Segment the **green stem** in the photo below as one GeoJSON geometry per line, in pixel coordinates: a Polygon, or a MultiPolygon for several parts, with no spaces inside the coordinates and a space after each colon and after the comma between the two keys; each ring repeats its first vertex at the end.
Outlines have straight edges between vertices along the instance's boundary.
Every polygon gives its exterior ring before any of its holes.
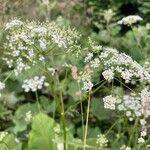
{"type": "MultiPolygon", "coordinates": [[[[67,150],[67,142],[66,144],[67,138],[66,128],[65,117],[65,111],[64,107],[63,96],[62,90],[60,87],[60,93],[59,93],[61,105],[61,118],[63,126],[63,133],[64,143],[63,147],[64,145],[64,150],[67,150]]],[[[60,85],[60,81],[57,73],[57,77],[58,85],[60,85]]]]}
{"type": "Polygon", "coordinates": [[[123,86],[127,88],[134,93],[136,92],[130,88],[121,81],[119,79],[115,78],[116,80],[120,82],[123,86]]]}
{"type": "Polygon", "coordinates": [[[39,99],[38,96],[38,92],[37,91],[35,92],[36,100],[39,112],[41,112],[39,99]]]}
{"type": "Polygon", "coordinates": [[[84,139],[84,133],[85,135],[84,130],[84,121],[83,110],[82,99],[81,94],[81,90],[79,82],[78,83],[79,94],[80,102],[80,107],[81,111],[82,125],[82,129],[83,137],[84,139]]]}
{"type": "Polygon", "coordinates": [[[115,127],[118,122],[118,121],[117,119],[107,131],[105,134],[105,136],[107,136],[111,130],[115,127]]]}
{"type": "Polygon", "coordinates": [[[90,95],[90,91],[89,90],[88,103],[87,109],[86,122],[85,130],[84,139],[84,150],[85,150],[87,137],[88,126],[88,122],[90,109],[90,103],[91,99],[90,95]]]}
{"type": "Polygon", "coordinates": [[[7,77],[6,75],[6,78],[2,81],[5,82],[9,79],[9,78],[14,72],[13,70],[7,77]]]}
{"type": "MultiPolygon", "coordinates": [[[[81,97],[81,101],[80,100],[76,100],[77,102],[74,105],[71,106],[66,111],[65,113],[68,113],[72,108],[76,107],[78,105],[82,102],[88,99],[87,98],[88,98],[88,95],[86,94],[81,97]]],[[[100,84],[96,89],[90,92],[90,95],[92,96],[94,93],[97,92],[102,86],[104,86],[107,82],[103,80],[103,81],[100,82],[97,84],[96,85],[100,84]],[[102,83],[101,85],[100,83],[102,83]]],[[[94,85],[95,86],[95,85],[94,85]]]]}

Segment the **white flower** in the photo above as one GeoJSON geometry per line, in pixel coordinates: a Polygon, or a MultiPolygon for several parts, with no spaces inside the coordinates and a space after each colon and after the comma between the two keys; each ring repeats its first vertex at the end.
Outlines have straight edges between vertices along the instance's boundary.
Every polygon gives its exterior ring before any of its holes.
{"type": "Polygon", "coordinates": [[[32,35],[33,34],[36,34],[40,36],[44,36],[47,32],[47,29],[45,27],[39,26],[34,28],[31,30],[32,35]]]}
{"type": "Polygon", "coordinates": [[[25,119],[26,122],[30,122],[32,118],[32,114],[31,111],[27,111],[29,112],[26,112],[25,119]]]}
{"type": "Polygon", "coordinates": [[[124,145],[122,145],[120,149],[121,150],[131,150],[131,147],[124,145]]]}
{"type": "Polygon", "coordinates": [[[100,61],[99,58],[95,58],[94,60],[89,63],[91,63],[91,67],[94,68],[98,67],[100,65],[100,61]]]}
{"type": "Polygon", "coordinates": [[[57,45],[58,43],[58,47],[63,48],[67,48],[67,46],[65,40],[57,34],[53,34],[52,37],[53,43],[54,41],[57,45]]]}
{"type": "Polygon", "coordinates": [[[44,39],[39,39],[39,43],[41,48],[44,49],[46,49],[47,44],[45,43],[48,42],[44,39]]]}
{"type": "Polygon", "coordinates": [[[90,91],[92,89],[93,85],[94,84],[90,81],[84,81],[83,84],[82,90],[86,91],[90,91]]]}
{"type": "Polygon", "coordinates": [[[5,87],[5,83],[1,82],[0,83],[0,90],[3,90],[5,87]]]}
{"type": "Polygon", "coordinates": [[[89,62],[92,58],[93,57],[93,53],[88,53],[84,60],[85,63],[89,62]]]}
{"type": "Polygon", "coordinates": [[[128,146],[124,149],[127,150],[131,150],[131,147],[128,147],[128,146]]]}
{"type": "Polygon", "coordinates": [[[5,49],[4,53],[4,57],[3,59],[6,63],[9,68],[14,68],[15,74],[17,75],[28,69],[29,69],[39,62],[39,61],[43,63],[46,59],[45,58],[49,56],[47,55],[50,51],[50,49],[54,52],[55,47],[56,48],[67,48],[66,51],[69,52],[76,51],[75,55],[76,54],[79,54],[80,50],[80,46],[78,44],[78,40],[79,40],[81,36],[74,29],[66,28],[60,26],[53,22],[51,23],[45,23],[41,24],[34,22],[28,22],[28,21],[24,23],[20,21],[15,20],[10,23],[6,23],[7,29],[11,27],[16,26],[18,27],[17,30],[6,30],[6,39],[4,45],[5,49]],[[46,48],[49,46],[49,49],[46,48]]]}
{"type": "Polygon", "coordinates": [[[109,69],[107,70],[105,70],[102,74],[106,80],[108,80],[110,83],[112,79],[113,81],[114,76],[114,74],[113,70],[109,69]]]}
{"type": "Polygon", "coordinates": [[[141,144],[139,143],[144,143],[145,141],[143,137],[139,137],[141,138],[138,138],[138,143],[141,144]]]}
{"type": "Polygon", "coordinates": [[[125,81],[125,83],[129,83],[131,80],[133,75],[130,71],[126,69],[126,70],[121,72],[121,76],[125,81]]]}
{"type": "Polygon", "coordinates": [[[50,67],[49,66],[48,70],[52,75],[53,77],[55,74],[56,70],[54,68],[50,67]]]}
{"type": "Polygon", "coordinates": [[[146,120],[144,119],[140,119],[140,124],[143,126],[147,125],[146,124],[146,120]]]}
{"type": "Polygon", "coordinates": [[[127,111],[126,114],[127,118],[128,117],[132,115],[131,111],[127,111]]]}
{"type": "Polygon", "coordinates": [[[146,130],[142,130],[144,131],[141,131],[141,137],[145,137],[147,134],[146,130]]]}
{"type": "Polygon", "coordinates": [[[150,91],[149,93],[148,88],[147,90],[146,88],[142,90],[140,94],[141,98],[142,109],[142,113],[143,113],[145,118],[148,118],[146,117],[150,116],[150,91]]]}
{"type": "Polygon", "coordinates": [[[25,92],[29,92],[30,91],[34,92],[41,89],[45,86],[47,87],[48,85],[47,81],[46,83],[45,80],[46,79],[45,76],[41,76],[41,77],[36,76],[32,79],[25,80],[22,86],[22,88],[23,88],[25,92]]]}
{"type": "Polygon", "coordinates": [[[97,136],[97,141],[96,142],[100,148],[106,147],[108,142],[108,141],[105,135],[101,134],[97,136]]]}
{"type": "Polygon", "coordinates": [[[23,22],[17,19],[13,19],[15,20],[11,20],[10,22],[6,23],[5,27],[5,31],[6,30],[10,29],[14,27],[20,26],[24,23],[23,22]]]}
{"type": "Polygon", "coordinates": [[[109,109],[115,110],[116,98],[111,95],[104,97],[103,100],[104,104],[104,108],[109,109]]]}
{"type": "Polygon", "coordinates": [[[130,15],[126,17],[125,17],[119,21],[118,20],[118,24],[131,25],[139,21],[142,21],[143,20],[140,16],[136,15],[130,15]]]}

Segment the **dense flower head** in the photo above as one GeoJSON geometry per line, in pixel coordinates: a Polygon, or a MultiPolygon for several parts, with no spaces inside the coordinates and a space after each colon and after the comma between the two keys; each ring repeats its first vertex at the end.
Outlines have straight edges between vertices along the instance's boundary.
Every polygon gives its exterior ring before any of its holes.
{"type": "Polygon", "coordinates": [[[120,111],[124,111],[126,115],[129,119],[130,120],[132,121],[135,116],[137,117],[141,117],[142,116],[142,112],[141,111],[142,107],[140,99],[140,97],[135,94],[131,93],[133,94],[128,95],[124,95],[122,98],[122,101],[118,104],[117,109],[120,111]]]}
{"type": "Polygon", "coordinates": [[[115,110],[115,105],[117,101],[116,97],[114,97],[111,95],[104,97],[103,100],[104,104],[104,108],[109,109],[115,110]]]}
{"type": "MultiPolygon", "coordinates": [[[[120,101],[119,100],[117,104],[117,108],[120,112],[121,111],[125,112],[127,117],[132,121],[135,117],[146,118],[149,116],[150,116],[150,92],[146,89],[148,88],[146,88],[141,91],[141,92],[137,94],[133,93],[127,95],[123,95],[123,96],[120,101]]],[[[146,123],[145,119],[141,119],[140,122],[143,127],[146,123]]]]}
{"type": "Polygon", "coordinates": [[[96,142],[100,148],[102,148],[107,147],[108,141],[105,135],[104,134],[101,134],[97,135],[97,141],[96,142]]]}
{"type": "Polygon", "coordinates": [[[18,19],[14,19],[9,22],[5,25],[6,35],[6,41],[4,45],[5,49],[6,49],[4,53],[4,60],[8,66],[10,68],[14,68],[15,70],[16,75],[23,71],[24,70],[30,69],[36,62],[45,60],[45,58],[49,52],[51,52],[55,53],[55,51],[60,50],[64,50],[64,53],[70,52],[75,50],[78,54],[80,50],[80,46],[78,44],[78,40],[80,39],[81,35],[77,33],[75,29],[72,29],[68,27],[62,27],[58,25],[54,22],[48,23],[48,22],[41,24],[43,23],[29,22],[30,21],[23,22],[18,19]]]}
{"type": "Polygon", "coordinates": [[[35,76],[34,78],[30,79],[26,79],[23,84],[22,87],[23,88],[25,92],[29,92],[30,91],[34,92],[38,90],[40,90],[44,87],[47,87],[49,85],[46,81],[45,82],[46,78],[45,76],[40,76],[42,77],[35,76]]]}
{"type": "Polygon", "coordinates": [[[115,49],[105,47],[107,48],[104,48],[100,49],[100,53],[98,56],[94,57],[93,57],[94,55],[88,53],[86,57],[85,58],[84,62],[88,63],[93,69],[103,66],[104,70],[102,73],[102,74],[106,80],[107,80],[110,82],[113,80],[115,75],[120,75],[121,78],[125,80],[125,83],[136,83],[136,81],[140,81],[142,83],[150,83],[150,74],[148,70],[147,70],[129,56],[124,53],[120,53],[115,49]]]}
{"type": "Polygon", "coordinates": [[[139,21],[142,21],[143,20],[140,16],[136,15],[129,15],[129,16],[122,18],[119,22],[118,20],[118,24],[131,25],[139,21]]]}

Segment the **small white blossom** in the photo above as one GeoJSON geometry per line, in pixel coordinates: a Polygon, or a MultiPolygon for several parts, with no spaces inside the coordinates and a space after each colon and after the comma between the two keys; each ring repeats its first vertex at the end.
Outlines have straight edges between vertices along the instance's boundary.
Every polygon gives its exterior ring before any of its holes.
{"type": "Polygon", "coordinates": [[[82,90],[86,91],[90,91],[92,89],[93,85],[94,84],[90,81],[84,81],[83,84],[82,90]]]}
{"type": "Polygon", "coordinates": [[[14,27],[20,26],[24,23],[23,22],[17,19],[13,19],[15,20],[11,20],[10,22],[6,23],[5,27],[5,31],[6,30],[10,29],[14,27]]]}
{"type": "Polygon", "coordinates": [[[109,109],[115,110],[115,105],[117,100],[116,99],[116,98],[111,95],[104,97],[103,100],[104,104],[104,108],[109,109]]]}
{"type": "Polygon", "coordinates": [[[97,141],[96,142],[100,148],[107,147],[108,140],[107,139],[105,135],[101,134],[97,136],[97,141]]]}
{"type": "Polygon", "coordinates": [[[141,131],[141,137],[145,137],[147,134],[146,130],[142,130],[144,131],[141,131]]]}
{"type": "Polygon", "coordinates": [[[40,46],[42,49],[46,49],[47,44],[45,43],[48,42],[44,39],[40,39],[39,42],[40,46]]]}
{"type": "Polygon", "coordinates": [[[105,79],[109,81],[107,82],[111,82],[112,81],[114,77],[114,73],[113,70],[109,69],[107,70],[105,70],[102,74],[105,79]]]}
{"type": "Polygon", "coordinates": [[[91,66],[92,68],[96,68],[100,65],[100,61],[99,58],[95,58],[92,62],[91,60],[91,66]]]}
{"type": "Polygon", "coordinates": [[[0,90],[3,90],[5,87],[5,83],[1,82],[0,83],[0,90]]]}
{"type": "Polygon", "coordinates": [[[126,114],[127,118],[128,117],[132,115],[131,111],[127,111],[126,114]]]}
{"type": "Polygon", "coordinates": [[[140,124],[143,126],[147,125],[146,124],[146,120],[144,119],[140,119],[140,124]]]}
{"type": "Polygon", "coordinates": [[[26,122],[30,122],[32,118],[32,114],[31,111],[28,111],[25,116],[25,120],[26,122]]]}
{"type": "Polygon", "coordinates": [[[118,24],[131,25],[139,21],[142,21],[143,20],[140,16],[136,15],[131,15],[126,17],[125,17],[119,21],[118,20],[118,24]]]}
{"type": "Polygon", "coordinates": [[[124,145],[122,145],[120,149],[121,150],[131,150],[131,147],[124,145]]]}
{"type": "Polygon", "coordinates": [[[49,66],[48,70],[52,75],[53,77],[55,74],[56,70],[54,68],[50,67],[49,66]]]}
{"type": "Polygon", "coordinates": [[[67,46],[65,40],[57,34],[53,34],[52,37],[53,43],[54,41],[57,45],[58,43],[58,47],[63,48],[67,48],[67,46]]]}
{"type": "Polygon", "coordinates": [[[93,57],[93,53],[88,53],[84,60],[85,63],[89,62],[92,58],[93,57]]]}
{"type": "Polygon", "coordinates": [[[40,36],[44,36],[47,32],[47,29],[45,27],[39,26],[34,28],[31,30],[32,35],[33,34],[36,34],[40,36]]]}
{"type": "Polygon", "coordinates": [[[25,80],[22,86],[22,88],[23,88],[25,92],[29,92],[30,91],[34,92],[41,89],[45,86],[47,87],[48,85],[47,81],[46,83],[45,80],[46,79],[45,76],[41,76],[41,77],[36,76],[32,79],[25,80]]]}
{"type": "Polygon", "coordinates": [[[141,144],[139,143],[144,143],[145,141],[143,137],[139,137],[141,138],[138,138],[138,143],[141,144]]]}

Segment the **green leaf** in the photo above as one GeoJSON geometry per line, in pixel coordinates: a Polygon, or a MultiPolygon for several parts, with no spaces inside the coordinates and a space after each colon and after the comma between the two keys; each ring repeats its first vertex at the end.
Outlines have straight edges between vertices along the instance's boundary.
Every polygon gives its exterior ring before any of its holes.
{"type": "Polygon", "coordinates": [[[42,113],[40,113],[33,118],[32,129],[29,135],[29,137],[28,146],[29,150],[54,150],[56,147],[56,145],[54,145],[53,139],[55,136],[54,128],[56,125],[56,124],[53,119],[42,113]]]}
{"type": "Polygon", "coordinates": [[[9,134],[5,137],[4,138],[0,143],[0,150],[21,150],[22,144],[21,143],[17,143],[15,140],[15,136],[11,134],[9,134]]]}
{"type": "Polygon", "coordinates": [[[14,133],[17,134],[19,132],[21,132],[27,129],[27,125],[31,122],[26,122],[25,120],[25,116],[28,111],[31,111],[32,116],[33,116],[39,112],[37,104],[26,104],[21,106],[16,110],[15,115],[13,119],[13,121],[15,125],[14,129],[14,133]]]}
{"type": "Polygon", "coordinates": [[[111,112],[108,110],[104,109],[104,108],[103,104],[102,99],[93,99],[91,103],[91,111],[93,114],[97,119],[102,120],[109,119],[110,115],[111,112]]]}

